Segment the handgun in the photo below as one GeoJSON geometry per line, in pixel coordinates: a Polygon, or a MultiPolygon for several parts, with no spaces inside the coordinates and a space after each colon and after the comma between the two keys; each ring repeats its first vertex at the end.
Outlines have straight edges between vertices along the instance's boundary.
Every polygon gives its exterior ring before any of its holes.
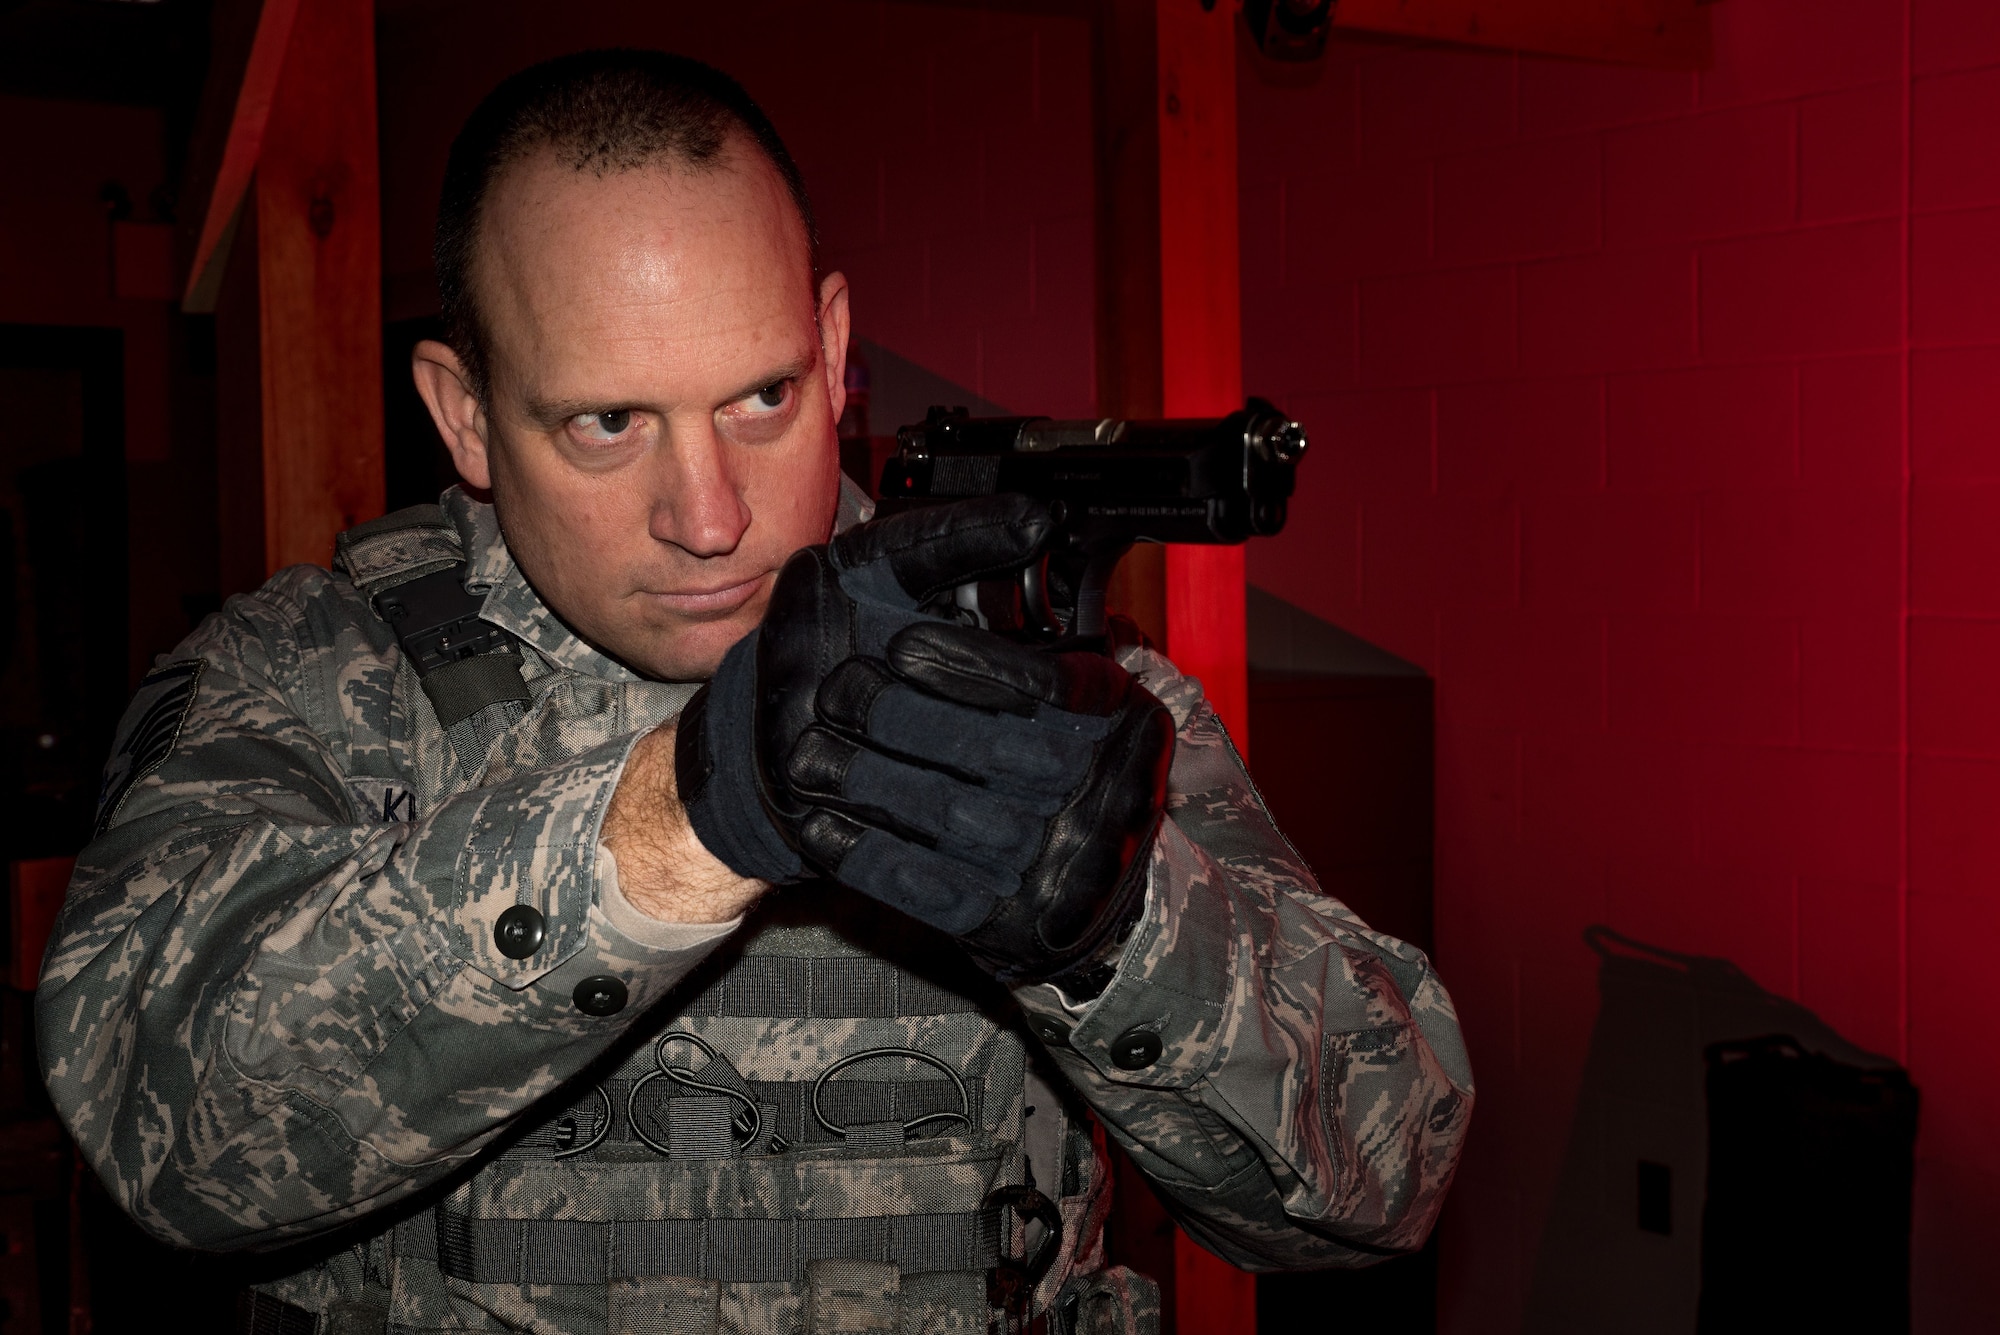
{"type": "Polygon", "coordinates": [[[987,581],[958,588],[954,602],[964,620],[1017,636],[1078,647],[1101,645],[1106,628],[1105,590],[1120,559],[1137,542],[1232,544],[1280,532],[1286,521],[1296,468],[1308,445],[1304,429],[1264,399],[1252,398],[1241,411],[1219,418],[1154,420],[1059,420],[1046,417],[972,418],[965,408],[930,407],[924,422],[899,429],[896,452],[885,461],[878,494],[883,511],[993,494],[1020,493],[1052,502],[1057,522],[1047,557],[1021,572],[1017,581],[987,581]]]}

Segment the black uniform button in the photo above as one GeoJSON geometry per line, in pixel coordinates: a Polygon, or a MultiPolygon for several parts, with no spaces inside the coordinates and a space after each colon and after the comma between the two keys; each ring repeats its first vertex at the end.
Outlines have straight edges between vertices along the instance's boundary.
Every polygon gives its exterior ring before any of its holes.
{"type": "Polygon", "coordinates": [[[523,904],[517,904],[500,914],[495,924],[494,933],[496,945],[501,954],[511,959],[524,959],[536,953],[544,942],[546,934],[545,917],[533,907],[523,904]]]}
{"type": "Polygon", "coordinates": [[[583,979],[573,991],[573,1004],[585,1014],[596,1017],[606,1017],[617,1013],[627,1005],[629,994],[626,984],[618,978],[610,975],[596,975],[583,979]]]}
{"type": "Polygon", "coordinates": [[[1113,1063],[1121,1069],[1135,1071],[1150,1067],[1157,1061],[1163,1050],[1162,1041],[1157,1033],[1135,1027],[1126,1031],[1111,1043],[1110,1052],[1113,1063]]]}
{"type": "Polygon", "coordinates": [[[1051,1047],[1066,1048],[1070,1046],[1071,1026],[1055,1018],[1038,1014],[1029,1016],[1028,1023],[1031,1030],[1042,1042],[1051,1047]]]}

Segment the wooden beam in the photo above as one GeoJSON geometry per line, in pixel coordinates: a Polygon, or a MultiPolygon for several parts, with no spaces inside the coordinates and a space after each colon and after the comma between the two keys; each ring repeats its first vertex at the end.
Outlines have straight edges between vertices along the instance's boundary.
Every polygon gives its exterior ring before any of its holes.
{"type": "MultiPolygon", "coordinates": [[[[1195,0],[1105,0],[1094,13],[1097,136],[1098,401],[1100,413],[1125,417],[1222,415],[1242,407],[1237,211],[1234,5],[1195,0]]],[[[1202,683],[1239,745],[1248,739],[1242,548],[1141,546],[1122,565],[1109,597],[1202,683]]],[[[1115,1258],[1160,1280],[1166,1328],[1187,1335],[1255,1331],[1255,1279],[1201,1249],[1176,1228],[1135,1169],[1120,1155],[1109,1245],[1115,1258]]]]}
{"type": "MultiPolygon", "coordinates": [[[[1200,0],[1108,0],[1094,12],[1097,137],[1098,408],[1106,416],[1220,416],[1242,407],[1236,186],[1235,49],[1231,5],[1203,8],[1200,0]]],[[[1131,617],[1187,671],[1200,678],[1240,748],[1248,745],[1242,549],[1140,546],[1123,563],[1108,593],[1111,606],[1131,617]]]]}
{"type": "Polygon", "coordinates": [[[1708,5],[1704,0],[1338,0],[1333,12],[1336,27],[1665,68],[1692,69],[1706,65],[1710,47],[1708,5]]]}
{"type": "MultiPolygon", "coordinates": [[[[1235,6],[1210,0],[1157,0],[1157,113],[1159,146],[1160,323],[1163,407],[1167,417],[1223,416],[1242,407],[1240,247],[1238,217],[1235,6]]],[[[1196,677],[1240,750],[1248,750],[1248,690],[1243,547],[1173,546],[1166,548],[1165,593],[1167,651],[1181,670],[1196,677]]],[[[1183,1335],[1256,1330],[1256,1279],[1200,1247],[1184,1232],[1175,1233],[1175,1330],[1183,1335]]]]}
{"type": "MultiPolygon", "coordinates": [[[[1237,165],[1236,52],[1233,6],[1199,0],[1159,0],[1157,15],[1162,383],[1164,412],[1169,418],[1221,416],[1243,407],[1237,165]]],[[[1243,549],[1239,547],[1172,546],[1166,556],[1167,650],[1182,670],[1198,678],[1239,749],[1248,751],[1248,710],[1243,549]]]]}
{"type": "Polygon", "coordinates": [[[280,76],[301,0],[264,0],[240,82],[235,90],[234,109],[206,197],[203,218],[183,291],[183,309],[192,313],[213,313],[238,217],[261,152],[280,76]]]}
{"type": "Polygon", "coordinates": [[[328,563],[337,532],[382,512],[384,498],[381,333],[381,249],[373,6],[365,0],[298,0],[290,46],[271,100],[255,173],[263,438],[264,553],[267,574],[292,563],[328,563]]]}

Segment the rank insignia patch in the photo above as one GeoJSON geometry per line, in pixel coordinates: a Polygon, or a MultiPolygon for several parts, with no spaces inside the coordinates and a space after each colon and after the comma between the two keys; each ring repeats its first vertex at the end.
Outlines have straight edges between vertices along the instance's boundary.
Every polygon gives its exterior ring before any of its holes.
{"type": "Polygon", "coordinates": [[[131,787],[166,760],[175,745],[196,692],[203,664],[199,659],[169,664],[146,675],[120,723],[114,747],[102,779],[93,836],[103,834],[131,787]]]}

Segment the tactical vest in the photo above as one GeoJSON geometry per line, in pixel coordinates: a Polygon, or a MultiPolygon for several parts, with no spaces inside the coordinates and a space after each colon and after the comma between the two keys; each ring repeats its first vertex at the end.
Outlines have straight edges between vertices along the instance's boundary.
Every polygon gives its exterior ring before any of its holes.
{"type": "MultiPolygon", "coordinates": [[[[1101,1134],[1032,1041],[1012,1000],[941,935],[828,883],[778,891],[582,1082],[556,1093],[447,1194],[312,1270],[259,1288],[245,1303],[245,1327],[260,1332],[562,1331],[570,1335],[737,1332],[975,1332],[1021,1330],[1043,1313],[1054,1335],[1137,1335],[1157,1328],[1157,1289],[1141,1275],[1104,1265],[1100,1238],[1110,1192],[1101,1134]]],[[[602,696],[476,618],[481,591],[465,592],[459,534],[437,507],[415,507],[343,534],[338,563],[404,644],[398,693],[424,693],[450,748],[416,745],[420,802],[479,785],[502,739],[523,765],[566,761],[561,711],[602,696]]],[[[663,722],[684,698],[652,709],[663,722]]]]}

